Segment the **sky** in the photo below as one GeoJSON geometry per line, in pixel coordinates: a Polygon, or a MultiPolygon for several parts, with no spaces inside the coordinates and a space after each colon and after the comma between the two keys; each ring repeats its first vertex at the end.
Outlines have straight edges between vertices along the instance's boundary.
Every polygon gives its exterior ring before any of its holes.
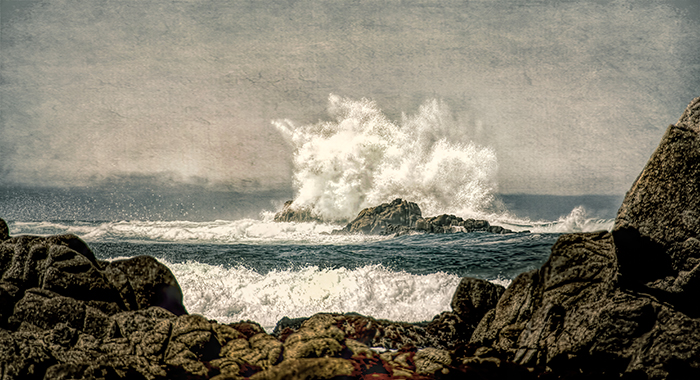
{"type": "Polygon", "coordinates": [[[593,1],[303,1],[211,1],[207,0],[155,1],[1,0],[0,9],[0,181],[3,185],[81,187],[113,183],[185,184],[200,188],[246,192],[292,188],[292,148],[272,123],[283,118],[300,125],[327,120],[330,94],[345,98],[373,100],[391,121],[413,114],[434,98],[449,109],[451,137],[494,149],[498,162],[498,192],[568,195],[593,194],[621,195],[629,188],[669,125],[675,123],[691,100],[700,95],[700,6],[696,0],[662,1],[601,0],[593,1]]]}

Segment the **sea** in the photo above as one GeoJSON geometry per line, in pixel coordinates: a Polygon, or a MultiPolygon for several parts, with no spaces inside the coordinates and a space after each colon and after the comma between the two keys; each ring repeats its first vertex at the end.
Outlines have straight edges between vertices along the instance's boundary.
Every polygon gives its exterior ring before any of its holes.
{"type": "Polygon", "coordinates": [[[510,211],[506,214],[492,215],[490,222],[517,231],[511,234],[472,233],[418,234],[400,236],[330,235],[331,231],[344,227],[342,223],[290,222],[273,222],[274,210],[262,209],[253,215],[257,197],[238,195],[248,216],[227,218],[234,206],[214,215],[211,204],[237,201],[229,195],[215,194],[181,197],[170,195],[172,199],[155,203],[138,200],[154,198],[135,194],[98,196],[72,191],[15,188],[0,190],[0,216],[7,221],[11,236],[30,235],[74,234],[85,240],[100,260],[115,260],[141,255],[151,255],[171,269],[181,286],[187,310],[224,323],[246,320],[256,321],[270,332],[281,318],[307,317],[319,312],[352,312],[395,321],[417,322],[428,321],[441,312],[450,310],[450,300],[461,278],[466,276],[484,279],[506,287],[520,273],[539,268],[548,258],[551,247],[561,234],[611,229],[615,213],[622,199],[618,196],[590,196],[496,195],[510,211]],[[188,215],[179,207],[180,215],[167,214],[163,207],[173,210],[178,203],[177,199],[191,200],[188,215]],[[146,214],[159,215],[161,219],[148,218],[146,214]]]}

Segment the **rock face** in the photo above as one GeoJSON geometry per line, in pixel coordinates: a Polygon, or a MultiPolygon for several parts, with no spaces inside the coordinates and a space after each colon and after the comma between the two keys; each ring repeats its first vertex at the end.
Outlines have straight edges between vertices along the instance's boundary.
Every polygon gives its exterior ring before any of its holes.
{"type": "Polygon", "coordinates": [[[89,378],[96,377],[119,378],[118,374],[140,375],[136,378],[167,377],[169,365],[174,368],[192,361],[188,357],[205,354],[210,345],[206,331],[212,331],[210,324],[194,321],[182,304],[182,294],[176,280],[167,268],[150,257],[140,257],[108,263],[98,261],[87,245],[75,235],[58,235],[49,237],[26,236],[6,237],[0,244],[0,311],[0,363],[4,379],[18,379],[89,378]]]}
{"type": "Polygon", "coordinates": [[[405,201],[401,199],[396,199],[390,203],[385,203],[378,206],[367,208],[361,211],[355,219],[349,223],[341,230],[337,233],[351,233],[380,234],[390,225],[406,226],[410,227],[415,225],[416,221],[422,218],[421,211],[416,203],[405,201]]]}
{"type": "Polygon", "coordinates": [[[626,286],[651,293],[696,317],[700,317],[700,304],[687,302],[688,297],[694,297],[700,293],[700,283],[697,278],[700,270],[700,202],[700,98],[696,98],[688,107],[678,122],[669,127],[659,146],[626,196],[619,211],[613,231],[622,280],[626,286]]]}
{"type": "Polygon", "coordinates": [[[349,223],[341,230],[333,231],[337,234],[351,234],[358,233],[369,234],[402,235],[413,233],[444,233],[481,231],[495,233],[513,233],[511,231],[499,226],[491,226],[486,220],[464,219],[451,215],[444,214],[436,217],[423,218],[419,206],[415,203],[400,199],[396,199],[390,203],[385,203],[375,207],[367,208],[361,211],[355,219],[349,223]]]}

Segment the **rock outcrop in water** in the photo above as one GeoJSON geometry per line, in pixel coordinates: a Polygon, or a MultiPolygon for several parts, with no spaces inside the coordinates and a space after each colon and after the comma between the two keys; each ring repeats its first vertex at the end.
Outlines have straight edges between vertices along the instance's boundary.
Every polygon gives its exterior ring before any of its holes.
{"type": "Polygon", "coordinates": [[[368,208],[362,210],[355,219],[346,225],[343,229],[334,231],[335,234],[353,234],[358,233],[379,235],[403,235],[411,233],[444,233],[481,231],[495,233],[512,233],[512,231],[499,226],[491,226],[488,221],[471,219],[465,220],[456,216],[444,214],[436,217],[423,218],[419,207],[416,203],[398,199],[391,202],[368,208]]]}
{"type": "Polygon", "coordinates": [[[276,222],[322,222],[321,218],[315,215],[310,209],[306,208],[302,208],[300,209],[292,207],[294,201],[290,200],[285,202],[282,210],[275,214],[273,220],[276,222]]]}
{"type": "MultiPolygon", "coordinates": [[[[169,270],[148,256],[110,262],[98,261],[86,244],[74,235],[10,237],[6,223],[0,219],[0,371],[2,379],[383,379],[395,378],[558,379],[606,378],[645,379],[700,379],[700,314],[697,299],[700,295],[700,194],[700,98],[694,100],[676,125],[670,126],[660,145],[625,198],[612,231],[562,235],[552,248],[552,254],[542,268],[519,275],[507,289],[477,279],[463,279],[452,300],[452,311],[439,314],[430,323],[413,324],[384,321],[355,314],[318,314],[309,318],[282,321],[272,336],[254,322],[220,324],[185,312],[179,286],[169,270]],[[379,346],[395,350],[374,349],[369,346],[379,346]]],[[[405,205],[397,215],[383,210],[390,220],[418,221],[409,204],[399,200],[395,206],[405,205]]],[[[370,230],[382,222],[363,223],[370,230]]]]}

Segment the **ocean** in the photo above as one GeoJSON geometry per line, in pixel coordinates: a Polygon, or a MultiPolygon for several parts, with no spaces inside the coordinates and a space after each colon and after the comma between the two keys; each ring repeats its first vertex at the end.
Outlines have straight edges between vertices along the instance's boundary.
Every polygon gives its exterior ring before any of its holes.
{"type": "MultiPolygon", "coordinates": [[[[172,213],[172,203],[148,203],[143,195],[107,199],[103,196],[44,189],[15,189],[0,190],[0,216],[8,222],[11,236],[73,233],[85,240],[99,259],[112,260],[140,255],[151,255],[170,268],[181,286],[187,310],[224,323],[246,320],[256,321],[270,332],[281,318],[307,317],[319,312],[355,312],[377,318],[410,322],[428,321],[441,312],[450,310],[450,300],[462,276],[470,276],[484,279],[506,286],[520,273],[539,268],[548,258],[551,247],[561,234],[609,229],[622,196],[589,196],[571,197],[531,195],[496,195],[500,203],[511,211],[489,215],[490,222],[519,232],[502,235],[486,233],[420,234],[401,236],[330,235],[331,230],[343,227],[341,223],[276,223],[269,205],[281,203],[267,198],[237,195],[245,209],[232,205],[215,215],[211,208],[197,212],[197,204],[185,215],[172,213]],[[215,218],[230,215],[230,208],[237,208],[240,217],[215,218]],[[107,210],[119,210],[106,220],[107,210]],[[80,199],[92,200],[78,208],[80,199]],[[257,204],[257,216],[248,216],[257,204]],[[61,213],[71,218],[55,218],[61,213]],[[148,213],[162,218],[147,218],[148,213]]],[[[207,195],[199,196],[213,204],[236,203],[236,198],[207,195]]]]}
{"type": "Polygon", "coordinates": [[[450,300],[462,276],[482,278],[506,286],[520,273],[540,267],[547,260],[552,245],[562,233],[610,230],[623,195],[560,196],[498,193],[498,160],[495,149],[473,142],[470,130],[455,125],[445,105],[437,100],[426,101],[415,115],[403,115],[399,121],[390,120],[373,101],[348,99],[330,95],[328,120],[303,126],[286,119],[272,122],[291,148],[290,173],[278,173],[282,183],[291,175],[290,185],[274,191],[253,180],[245,186],[203,178],[181,178],[171,173],[126,173],[97,177],[86,184],[61,188],[18,186],[0,187],[0,217],[8,222],[11,235],[28,234],[42,235],[72,233],[86,241],[99,259],[111,260],[145,254],[153,256],[170,268],[181,285],[187,310],[224,323],[253,319],[270,331],[281,318],[307,317],[319,312],[355,312],[377,318],[409,322],[429,321],[440,312],[450,310],[450,300]],[[479,219],[513,230],[515,234],[461,233],[442,235],[374,236],[330,234],[364,209],[398,198],[417,203],[424,217],[446,214],[479,219]],[[273,216],[288,199],[294,199],[292,206],[308,209],[327,223],[274,223],[273,216]]]}

